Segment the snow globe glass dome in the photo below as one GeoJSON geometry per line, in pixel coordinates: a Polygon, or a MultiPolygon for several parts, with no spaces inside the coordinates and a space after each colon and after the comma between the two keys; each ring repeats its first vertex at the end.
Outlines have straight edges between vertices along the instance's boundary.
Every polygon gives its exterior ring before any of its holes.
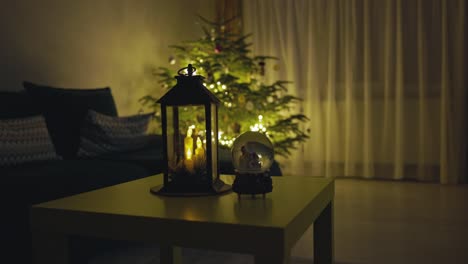
{"type": "Polygon", "coordinates": [[[232,190],[240,195],[243,194],[251,194],[253,197],[256,194],[264,194],[272,191],[272,180],[269,174],[269,170],[274,161],[274,150],[273,145],[266,135],[259,132],[249,131],[237,137],[233,144],[231,152],[233,165],[235,170],[236,177],[232,186],[232,190]]]}
{"type": "Polygon", "coordinates": [[[232,151],[231,149],[233,165],[236,171],[240,173],[263,173],[269,170],[273,163],[274,159],[274,152],[273,145],[266,135],[259,132],[248,131],[237,137],[233,144],[232,151]]]}

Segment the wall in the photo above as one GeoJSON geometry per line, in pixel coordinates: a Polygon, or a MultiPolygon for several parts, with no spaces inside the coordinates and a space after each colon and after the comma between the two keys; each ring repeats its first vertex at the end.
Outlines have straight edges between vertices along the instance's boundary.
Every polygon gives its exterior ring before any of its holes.
{"type": "Polygon", "coordinates": [[[196,24],[197,14],[212,19],[215,13],[214,0],[179,0],[175,1],[153,0],[82,0],[78,1],[64,0],[19,0],[13,1],[1,0],[0,19],[0,91],[20,90],[24,80],[61,87],[88,88],[111,86],[121,116],[136,113],[139,109],[138,99],[157,88],[156,94],[163,93],[151,74],[151,67],[168,66],[168,57],[172,54],[169,45],[196,38],[202,35],[200,27],[196,24]]]}

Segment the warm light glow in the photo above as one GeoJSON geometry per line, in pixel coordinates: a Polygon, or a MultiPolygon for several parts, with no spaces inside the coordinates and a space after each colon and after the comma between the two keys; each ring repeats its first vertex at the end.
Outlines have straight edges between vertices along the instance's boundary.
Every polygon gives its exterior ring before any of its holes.
{"type": "Polygon", "coordinates": [[[262,131],[260,132],[265,132],[267,131],[262,122],[263,118],[262,114],[261,116],[260,114],[258,117],[259,122],[255,124],[252,126],[250,126],[250,130],[255,132],[262,131]]]}
{"type": "Polygon", "coordinates": [[[190,126],[187,131],[187,135],[184,140],[184,148],[186,156],[186,159],[191,159],[193,152],[193,145],[192,130],[192,126],[190,126]]]}
{"type": "Polygon", "coordinates": [[[187,155],[187,159],[184,160],[184,164],[186,169],[191,173],[193,173],[194,169],[194,161],[192,159],[192,153],[190,150],[186,153],[187,155]]]}
{"type": "Polygon", "coordinates": [[[196,146],[197,146],[195,150],[195,157],[202,158],[204,157],[205,153],[205,151],[203,147],[201,139],[198,137],[197,136],[196,146]]]}
{"type": "Polygon", "coordinates": [[[235,138],[228,138],[227,136],[223,136],[224,132],[223,131],[219,131],[218,134],[218,140],[221,145],[226,146],[230,146],[228,147],[232,146],[233,142],[234,142],[235,138]]]}
{"type": "Polygon", "coordinates": [[[187,160],[191,160],[192,156],[192,152],[191,149],[188,149],[186,153],[186,156],[187,160]]]}

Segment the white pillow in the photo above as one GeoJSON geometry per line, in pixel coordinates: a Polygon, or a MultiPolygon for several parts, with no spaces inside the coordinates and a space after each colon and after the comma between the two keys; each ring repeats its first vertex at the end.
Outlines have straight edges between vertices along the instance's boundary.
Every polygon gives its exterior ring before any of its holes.
{"type": "Polygon", "coordinates": [[[95,157],[107,154],[127,152],[140,149],[148,145],[150,138],[147,134],[148,126],[153,113],[143,114],[124,117],[116,117],[102,114],[92,110],[89,110],[80,130],[80,146],[77,155],[79,157],[86,158],[95,157]]]}
{"type": "Polygon", "coordinates": [[[61,159],[56,153],[47,128],[44,117],[40,115],[28,117],[11,119],[0,119],[0,166],[5,166],[21,164],[28,162],[33,162],[51,160],[57,160],[61,159]]]}

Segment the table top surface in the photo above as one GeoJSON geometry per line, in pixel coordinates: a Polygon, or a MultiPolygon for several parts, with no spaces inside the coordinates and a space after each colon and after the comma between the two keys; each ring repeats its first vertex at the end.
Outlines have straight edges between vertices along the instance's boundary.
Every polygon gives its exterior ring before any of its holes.
{"type": "MultiPolygon", "coordinates": [[[[273,192],[267,194],[263,199],[261,194],[253,198],[249,195],[242,195],[239,200],[236,193],[232,192],[222,195],[198,197],[168,197],[155,195],[149,192],[151,187],[162,184],[163,178],[161,174],[137,180],[108,187],[72,196],[39,204],[33,206],[33,210],[58,210],[63,213],[68,211],[90,214],[122,215],[180,221],[188,221],[270,227],[285,227],[307,208],[309,214],[318,214],[331,200],[334,194],[334,180],[325,178],[287,176],[273,177],[273,192]],[[311,212],[312,208],[316,208],[317,212],[311,212]]],[[[232,183],[234,177],[229,175],[222,175],[221,178],[227,183],[232,183]]]]}

